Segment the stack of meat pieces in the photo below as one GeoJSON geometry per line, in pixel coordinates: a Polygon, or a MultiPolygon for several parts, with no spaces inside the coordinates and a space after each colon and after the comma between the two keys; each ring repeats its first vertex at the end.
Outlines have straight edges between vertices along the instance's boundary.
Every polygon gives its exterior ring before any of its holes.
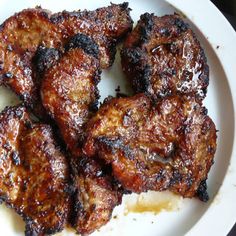
{"type": "Polygon", "coordinates": [[[121,202],[122,190],[112,176],[110,167],[103,162],[82,155],[82,144],[85,137],[84,126],[88,120],[96,110],[99,96],[97,85],[100,80],[101,69],[109,68],[113,63],[117,44],[132,28],[132,20],[129,14],[130,10],[127,3],[113,5],[92,11],[65,12],[54,14],[40,8],[24,10],[8,19],[1,25],[0,36],[0,82],[16,93],[23,102],[23,106],[7,108],[1,114],[0,129],[0,197],[9,206],[13,208],[22,216],[26,223],[26,235],[40,235],[51,234],[61,231],[68,221],[80,234],[88,234],[99,228],[109,220],[114,207],[121,202]],[[48,125],[32,121],[26,108],[42,121],[48,125]],[[61,134],[57,135],[58,128],[61,134]]]}
{"type": "Polygon", "coordinates": [[[52,14],[48,11],[38,8],[25,10],[11,17],[2,24],[0,30],[0,82],[18,95],[24,104],[14,107],[7,107],[0,115],[0,199],[22,216],[26,223],[26,235],[39,235],[52,234],[60,231],[69,223],[79,233],[83,235],[89,234],[109,221],[114,207],[120,203],[125,191],[138,193],[150,190],[170,190],[185,197],[196,197],[207,202],[206,181],[213,159],[216,148],[216,127],[207,114],[207,110],[202,104],[209,81],[209,70],[203,50],[191,29],[177,14],[159,17],[147,13],[142,15],[137,25],[131,33],[133,21],[127,3],[117,5],[115,4],[92,11],[81,11],[52,14]],[[112,65],[116,51],[116,45],[125,37],[125,41],[121,54],[122,67],[136,94],[132,97],[118,98],[107,98],[98,110],[99,92],[97,86],[100,80],[101,69],[106,69],[112,65]],[[29,112],[33,113],[38,120],[33,122],[29,112]]]}

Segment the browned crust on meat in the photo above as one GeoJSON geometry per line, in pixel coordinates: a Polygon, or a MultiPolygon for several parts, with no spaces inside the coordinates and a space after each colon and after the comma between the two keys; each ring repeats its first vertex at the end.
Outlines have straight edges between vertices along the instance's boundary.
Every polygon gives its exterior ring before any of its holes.
{"type": "Polygon", "coordinates": [[[83,142],[84,132],[84,125],[91,116],[92,112],[96,108],[99,95],[97,87],[97,84],[100,80],[100,68],[99,61],[92,55],[87,54],[82,48],[71,48],[68,52],[64,54],[58,62],[45,73],[41,88],[41,96],[42,102],[46,110],[49,114],[56,122],[60,130],[62,136],[69,150],[76,156],[81,156],[81,143],[83,142]]]}
{"type": "Polygon", "coordinates": [[[59,150],[54,141],[51,128],[49,126],[41,124],[32,124],[24,107],[6,108],[0,115],[0,183],[0,199],[6,203],[8,207],[13,208],[18,214],[22,216],[26,224],[25,235],[39,235],[52,234],[60,231],[64,228],[68,218],[69,204],[69,195],[67,191],[69,184],[69,178],[68,165],[65,158],[59,150]]]}
{"type": "Polygon", "coordinates": [[[109,221],[111,217],[113,210],[115,206],[121,203],[122,192],[118,188],[115,183],[111,175],[109,168],[102,163],[96,160],[86,157],[81,158],[76,158],[72,159],[73,176],[75,191],[74,201],[73,208],[73,216],[71,222],[73,226],[79,234],[87,235],[98,229],[109,221]]]}
{"type": "Polygon", "coordinates": [[[89,156],[98,155],[108,163],[111,163],[114,175],[124,188],[138,193],[143,191],[152,190],[162,191],[168,189],[180,194],[185,197],[192,197],[199,193],[198,188],[201,182],[205,180],[212,164],[214,155],[216,148],[216,131],[214,123],[207,114],[207,110],[203,107],[191,96],[171,96],[153,104],[151,100],[142,93],[133,97],[127,98],[115,98],[110,100],[103,105],[92,119],[87,123],[87,138],[83,150],[85,154],[89,156]]]}
{"type": "Polygon", "coordinates": [[[111,6],[100,8],[95,11],[86,11],[88,10],[71,12],[63,11],[62,13],[58,13],[51,16],[51,21],[59,26],[59,27],[66,37],[80,33],[87,35],[93,38],[95,42],[99,45],[100,53],[100,63],[102,68],[106,68],[112,65],[115,55],[116,50],[115,46],[126,34],[132,30],[133,22],[129,14],[130,10],[128,7],[128,3],[124,2],[123,4],[111,4],[111,6]]]}
{"type": "Polygon", "coordinates": [[[50,23],[49,18],[50,12],[39,8],[34,9],[27,9],[7,19],[3,24],[0,31],[0,56],[1,68],[0,73],[1,83],[10,88],[24,101],[25,105],[32,108],[33,105],[38,102],[38,95],[37,90],[40,81],[36,80],[33,70],[32,59],[39,45],[43,45],[49,47],[56,45],[61,46],[62,36],[58,30],[57,26],[50,23]]]}
{"type": "Polygon", "coordinates": [[[178,94],[183,94],[192,93],[199,101],[204,100],[209,82],[209,69],[204,52],[199,42],[187,23],[185,23],[179,15],[168,15],[161,17],[154,16],[154,14],[145,13],[140,18],[137,25],[134,29],[128,36],[125,41],[121,56],[122,67],[127,77],[131,82],[136,93],[143,92],[151,95],[155,100],[169,95],[178,94]]]}
{"type": "Polygon", "coordinates": [[[132,21],[129,14],[129,9],[127,4],[112,4],[111,6],[100,8],[94,11],[64,12],[52,15],[50,11],[39,8],[23,10],[6,20],[0,27],[0,83],[12,89],[17,94],[27,107],[33,109],[34,113],[41,118],[45,118],[45,113],[40,103],[39,92],[40,79],[37,75],[34,64],[32,60],[39,46],[63,50],[63,47],[70,37],[78,33],[82,33],[91,36],[99,46],[99,57],[102,68],[107,68],[113,64],[115,52],[115,47],[118,41],[125,36],[126,33],[132,29],[132,21]]]}

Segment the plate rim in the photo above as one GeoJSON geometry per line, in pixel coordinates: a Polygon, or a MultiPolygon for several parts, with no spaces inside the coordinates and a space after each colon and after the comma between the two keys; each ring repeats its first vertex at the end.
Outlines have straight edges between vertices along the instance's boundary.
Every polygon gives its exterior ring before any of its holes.
{"type": "MultiPolygon", "coordinates": [[[[236,66],[234,69],[233,61],[236,61],[236,45],[234,45],[236,41],[236,33],[230,24],[223,15],[210,0],[200,0],[202,1],[190,0],[186,1],[180,0],[163,0],[181,12],[191,21],[195,24],[198,29],[202,32],[205,37],[208,36],[207,40],[222,66],[224,73],[225,73],[231,94],[230,94],[233,105],[233,112],[232,112],[234,124],[234,137],[231,156],[229,165],[221,186],[218,192],[225,194],[220,194],[220,201],[217,205],[214,200],[218,194],[214,198],[206,211],[201,217],[186,234],[187,236],[206,235],[226,235],[236,221],[236,212],[232,206],[235,205],[236,193],[236,125],[236,93],[232,92],[234,87],[236,90],[236,82],[235,78],[236,70],[236,66]],[[218,35],[206,22],[206,19],[211,19],[218,28],[218,35]],[[216,41],[225,46],[224,50],[218,49],[216,47],[216,41]],[[220,34],[219,29],[223,29],[224,33],[220,34]],[[224,222],[222,225],[222,218],[224,222]]],[[[126,0],[119,0],[122,2],[126,0]]]]}

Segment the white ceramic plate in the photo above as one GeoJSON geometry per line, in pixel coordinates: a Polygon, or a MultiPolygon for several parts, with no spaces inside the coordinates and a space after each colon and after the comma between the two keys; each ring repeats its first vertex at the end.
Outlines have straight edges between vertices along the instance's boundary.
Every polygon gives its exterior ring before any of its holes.
{"type": "MultiPolygon", "coordinates": [[[[214,164],[211,170],[208,182],[210,197],[209,203],[203,203],[195,199],[183,199],[168,193],[155,194],[149,193],[141,197],[136,195],[130,197],[126,196],[123,200],[123,204],[115,209],[112,220],[93,235],[100,236],[126,236],[130,235],[141,236],[154,236],[161,235],[165,236],[198,235],[226,235],[236,220],[236,154],[235,135],[236,71],[236,34],[227,21],[211,2],[207,0],[167,0],[130,0],[130,6],[133,10],[131,14],[135,22],[143,12],[152,12],[159,16],[177,11],[183,13],[191,24],[205,50],[210,68],[210,84],[205,104],[218,129],[218,146],[214,164]],[[161,206],[174,210],[169,212],[165,211],[158,214],[148,213],[139,214],[130,212],[127,215],[127,208],[133,208],[135,203],[142,205],[146,203],[150,207],[156,208],[161,206]]],[[[40,5],[53,11],[84,9],[94,9],[101,6],[109,5],[110,0],[91,1],[67,0],[62,1],[52,0],[0,0],[0,23],[14,13],[23,9],[40,5]]],[[[129,86],[124,80],[120,67],[119,54],[112,68],[103,72],[102,80],[99,87],[103,99],[108,95],[115,95],[115,90],[119,84],[122,92],[127,92],[129,86]]],[[[24,235],[24,225],[22,221],[13,211],[8,209],[4,205],[0,207],[0,234],[9,236],[24,235]]],[[[15,96],[6,89],[0,88],[0,109],[17,102],[15,96]]],[[[57,235],[74,235],[73,231],[66,230],[57,235]]],[[[121,3],[123,0],[113,0],[114,3],[121,3]]]]}

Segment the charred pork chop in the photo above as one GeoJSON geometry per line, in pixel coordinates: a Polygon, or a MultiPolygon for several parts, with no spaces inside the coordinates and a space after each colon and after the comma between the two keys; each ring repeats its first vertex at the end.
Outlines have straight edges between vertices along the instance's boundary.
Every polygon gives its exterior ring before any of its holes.
{"type": "Polygon", "coordinates": [[[171,96],[153,104],[151,99],[143,94],[140,94],[133,97],[127,98],[113,98],[102,105],[96,115],[87,123],[87,138],[83,150],[86,155],[91,156],[97,155],[112,165],[113,174],[125,189],[139,193],[143,191],[152,190],[162,191],[168,189],[185,197],[191,197],[198,195],[201,200],[206,201],[208,198],[206,191],[205,181],[213,161],[214,154],[216,149],[216,131],[214,123],[207,114],[207,110],[196,102],[195,97],[185,96],[171,96]]]}
{"type": "Polygon", "coordinates": [[[111,173],[106,173],[106,167],[101,163],[96,160],[82,156],[81,149],[85,134],[85,125],[96,109],[98,96],[97,84],[100,79],[100,66],[98,58],[99,52],[98,45],[88,36],[81,34],[77,34],[70,40],[66,46],[66,53],[61,56],[57,63],[46,71],[42,81],[41,94],[43,104],[49,114],[56,122],[69,151],[72,153],[71,164],[73,180],[75,191],[72,213],[71,223],[78,233],[85,235],[91,233],[109,221],[113,210],[116,205],[120,204],[122,194],[113,183],[111,173]]]}
{"type": "Polygon", "coordinates": [[[67,222],[68,218],[70,202],[68,193],[69,179],[68,165],[65,158],[57,147],[53,138],[52,131],[48,125],[38,124],[32,124],[24,107],[6,108],[0,115],[0,199],[6,203],[8,207],[13,208],[18,214],[22,216],[26,224],[25,235],[39,235],[52,234],[62,230],[67,222]]]}
{"type": "Polygon", "coordinates": [[[97,86],[97,84],[100,80],[100,65],[98,59],[98,46],[92,39],[87,36],[80,34],[76,34],[68,43],[66,47],[66,52],[55,65],[49,68],[46,72],[42,81],[41,94],[42,103],[48,113],[56,122],[60,130],[61,135],[66,143],[67,147],[74,156],[81,156],[81,144],[84,138],[84,126],[97,106],[97,101],[99,97],[97,86]]]}
{"type": "Polygon", "coordinates": [[[115,206],[121,203],[122,193],[118,188],[113,179],[108,167],[94,159],[86,157],[76,158],[72,159],[71,164],[73,171],[73,178],[76,191],[74,198],[75,202],[73,209],[73,216],[71,221],[73,226],[79,234],[87,235],[98,229],[109,221],[113,210],[115,206]]]}
{"type": "Polygon", "coordinates": [[[35,65],[34,58],[35,54],[39,47],[52,48],[63,50],[64,43],[67,43],[68,39],[76,34],[81,33],[91,36],[99,47],[99,59],[102,68],[107,68],[113,63],[115,52],[115,47],[118,41],[126,35],[132,28],[132,21],[129,14],[130,10],[127,3],[117,5],[112,3],[109,7],[100,8],[94,11],[86,11],[64,12],[55,14],[51,14],[49,11],[39,8],[23,10],[6,20],[0,27],[0,83],[12,89],[17,94],[27,107],[31,108],[37,116],[43,118],[45,114],[40,103],[39,89],[40,81],[35,65]]]}
{"type": "Polygon", "coordinates": [[[195,35],[188,25],[177,15],[167,15],[162,17],[158,17],[151,14],[145,13],[141,17],[133,31],[129,34],[125,41],[121,55],[122,67],[127,77],[131,82],[136,93],[144,92],[152,96],[155,100],[169,95],[180,94],[185,94],[189,93],[194,95],[198,101],[202,101],[206,94],[209,81],[209,69],[204,52],[199,43],[195,35]]]}
{"type": "Polygon", "coordinates": [[[72,153],[71,164],[73,180],[75,191],[72,213],[71,223],[79,234],[86,235],[99,228],[109,221],[114,207],[120,203],[122,194],[113,182],[111,173],[106,172],[106,168],[103,163],[83,156],[81,149],[85,134],[85,125],[95,112],[97,105],[98,94],[97,85],[100,79],[100,66],[98,58],[99,52],[98,45],[88,36],[81,34],[76,34],[66,45],[66,53],[62,55],[56,64],[45,71],[44,77],[42,81],[41,94],[43,104],[49,114],[56,122],[60,130],[61,135],[67,145],[68,151],[72,153]]]}

